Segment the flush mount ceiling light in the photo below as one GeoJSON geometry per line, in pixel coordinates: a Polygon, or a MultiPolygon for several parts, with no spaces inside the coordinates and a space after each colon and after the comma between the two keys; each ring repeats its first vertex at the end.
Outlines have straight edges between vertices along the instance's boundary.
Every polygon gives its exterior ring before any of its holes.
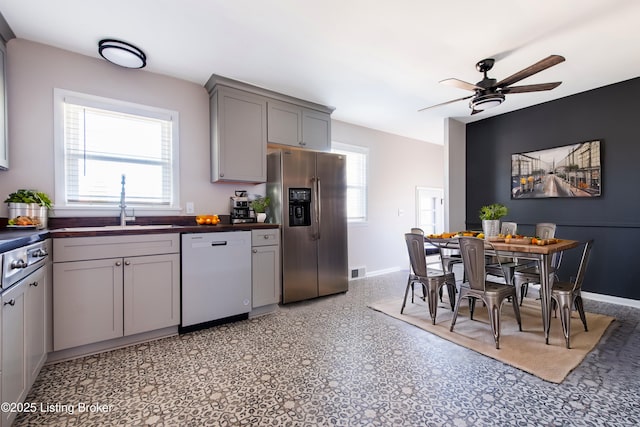
{"type": "Polygon", "coordinates": [[[146,55],[138,48],[128,43],[122,41],[111,39],[104,39],[99,42],[99,53],[103,58],[112,63],[127,68],[132,68],[137,69],[145,67],[146,63],[146,55]]]}

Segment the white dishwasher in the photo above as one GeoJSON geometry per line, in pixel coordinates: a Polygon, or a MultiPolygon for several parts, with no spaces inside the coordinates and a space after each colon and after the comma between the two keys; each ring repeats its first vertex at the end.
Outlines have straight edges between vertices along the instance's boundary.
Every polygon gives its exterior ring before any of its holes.
{"type": "Polygon", "coordinates": [[[221,319],[235,320],[243,317],[247,319],[251,306],[251,231],[224,232],[182,234],[182,252],[181,269],[182,275],[181,328],[195,329],[193,325],[204,326],[208,323],[221,319]]]}

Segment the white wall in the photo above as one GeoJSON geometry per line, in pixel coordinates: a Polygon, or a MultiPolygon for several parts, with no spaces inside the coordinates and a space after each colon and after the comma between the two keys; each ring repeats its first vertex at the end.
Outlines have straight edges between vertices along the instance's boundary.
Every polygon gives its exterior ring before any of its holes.
{"type": "MultiPolygon", "coordinates": [[[[141,70],[133,70],[117,67],[103,60],[82,55],[21,39],[11,39],[7,46],[7,57],[9,149],[10,170],[0,172],[0,197],[4,200],[8,194],[20,188],[34,188],[54,196],[53,127],[53,88],[59,88],[179,111],[180,118],[180,191],[182,208],[188,200],[195,202],[196,213],[229,213],[229,198],[235,189],[245,189],[253,194],[255,186],[240,184],[214,184],[210,182],[209,114],[208,93],[204,87],[193,83],[141,70]]],[[[2,204],[0,216],[7,216],[6,204],[2,204]]]]}
{"type": "Polygon", "coordinates": [[[332,141],[363,146],[369,148],[369,165],[368,222],[363,225],[354,224],[349,226],[349,269],[361,267],[366,267],[367,274],[374,274],[408,267],[408,257],[403,235],[416,225],[415,191],[417,186],[444,188],[443,146],[428,143],[338,121],[332,120],[332,141]],[[403,215],[398,215],[399,210],[404,211],[403,215]]]}

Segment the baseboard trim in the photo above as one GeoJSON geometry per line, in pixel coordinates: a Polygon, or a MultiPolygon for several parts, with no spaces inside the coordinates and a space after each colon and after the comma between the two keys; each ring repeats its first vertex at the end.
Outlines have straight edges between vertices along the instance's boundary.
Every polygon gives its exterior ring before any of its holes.
{"type": "Polygon", "coordinates": [[[612,296],[582,291],[581,294],[583,298],[596,301],[608,303],[631,307],[640,309],[640,301],[631,299],[612,296]]]}

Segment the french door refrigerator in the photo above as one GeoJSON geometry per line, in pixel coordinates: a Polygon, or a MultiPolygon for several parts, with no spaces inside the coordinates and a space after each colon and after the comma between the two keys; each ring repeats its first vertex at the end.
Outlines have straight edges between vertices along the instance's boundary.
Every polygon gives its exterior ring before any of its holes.
{"type": "Polygon", "coordinates": [[[267,154],[267,193],[271,200],[271,221],[281,225],[282,273],[282,304],[348,291],[346,192],[346,156],[338,154],[291,149],[280,149],[267,154]]]}

